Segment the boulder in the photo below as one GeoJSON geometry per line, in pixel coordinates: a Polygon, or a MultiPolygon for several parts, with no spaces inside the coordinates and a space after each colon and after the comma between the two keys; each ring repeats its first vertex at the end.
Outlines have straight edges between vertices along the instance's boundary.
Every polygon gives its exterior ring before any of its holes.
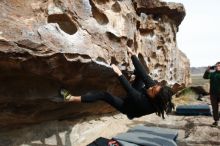
{"type": "Polygon", "coordinates": [[[79,117],[80,115],[106,113],[116,111],[102,102],[91,104],[80,104],[58,103],[51,101],[51,98],[58,96],[58,90],[62,87],[67,88],[74,95],[80,95],[92,90],[104,90],[118,96],[123,96],[125,94],[110,66],[111,63],[117,64],[129,80],[134,68],[128,55],[126,46],[131,47],[154,79],[159,81],[165,80],[170,84],[177,82],[188,84],[189,80],[189,61],[185,55],[177,48],[176,39],[176,34],[179,26],[185,15],[183,5],[179,4],[149,1],[149,5],[143,1],[136,1],[128,0],[124,1],[106,0],[66,0],[62,1],[58,0],[13,0],[8,1],[0,1],[0,111],[0,128],[10,127],[11,128],[23,125],[37,123],[50,120],[62,119],[69,116],[79,117]]]}

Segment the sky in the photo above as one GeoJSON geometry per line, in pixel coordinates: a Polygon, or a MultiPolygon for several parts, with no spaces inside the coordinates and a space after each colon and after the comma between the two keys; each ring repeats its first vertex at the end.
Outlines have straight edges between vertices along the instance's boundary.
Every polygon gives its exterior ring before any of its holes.
{"type": "Polygon", "coordinates": [[[175,2],[182,3],[186,10],[186,15],[183,21],[179,27],[179,31],[177,34],[177,44],[180,50],[186,54],[190,61],[190,67],[197,67],[204,66],[213,65],[220,60],[220,0],[162,0],[168,2],[175,2]]]}

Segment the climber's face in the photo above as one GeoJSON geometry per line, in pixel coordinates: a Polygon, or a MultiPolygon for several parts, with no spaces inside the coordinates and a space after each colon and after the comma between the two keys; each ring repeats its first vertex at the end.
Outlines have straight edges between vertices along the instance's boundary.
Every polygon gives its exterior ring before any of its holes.
{"type": "Polygon", "coordinates": [[[216,64],[216,70],[219,71],[220,71],[220,63],[216,64]]]}
{"type": "Polygon", "coordinates": [[[161,86],[160,85],[156,85],[151,87],[147,89],[146,90],[146,91],[149,96],[149,97],[153,98],[157,96],[156,95],[160,92],[161,88],[161,86]]]}

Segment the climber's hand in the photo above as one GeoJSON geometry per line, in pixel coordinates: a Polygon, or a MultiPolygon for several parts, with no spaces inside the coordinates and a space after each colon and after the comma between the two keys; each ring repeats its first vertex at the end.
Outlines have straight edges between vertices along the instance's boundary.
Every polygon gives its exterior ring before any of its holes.
{"type": "Polygon", "coordinates": [[[111,65],[111,66],[115,73],[119,76],[123,75],[122,74],[122,73],[118,67],[114,64],[111,65]]]}
{"type": "Polygon", "coordinates": [[[135,54],[130,47],[127,46],[128,54],[131,55],[135,55],[135,54]]]}

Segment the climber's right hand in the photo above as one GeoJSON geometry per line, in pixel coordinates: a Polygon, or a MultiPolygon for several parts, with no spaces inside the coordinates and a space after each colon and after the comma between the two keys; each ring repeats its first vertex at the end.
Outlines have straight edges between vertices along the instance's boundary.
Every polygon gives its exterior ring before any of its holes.
{"type": "Polygon", "coordinates": [[[119,76],[123,75],[122,74],[121,70],[114,64],[111,65],[111,66],[114,72],[119,76]]]}
{"type": "Polygon", "coordinates": [[[136,55],[135,54],[130,47],[127,46],[128,54],[132,55],[136,55]]]}

